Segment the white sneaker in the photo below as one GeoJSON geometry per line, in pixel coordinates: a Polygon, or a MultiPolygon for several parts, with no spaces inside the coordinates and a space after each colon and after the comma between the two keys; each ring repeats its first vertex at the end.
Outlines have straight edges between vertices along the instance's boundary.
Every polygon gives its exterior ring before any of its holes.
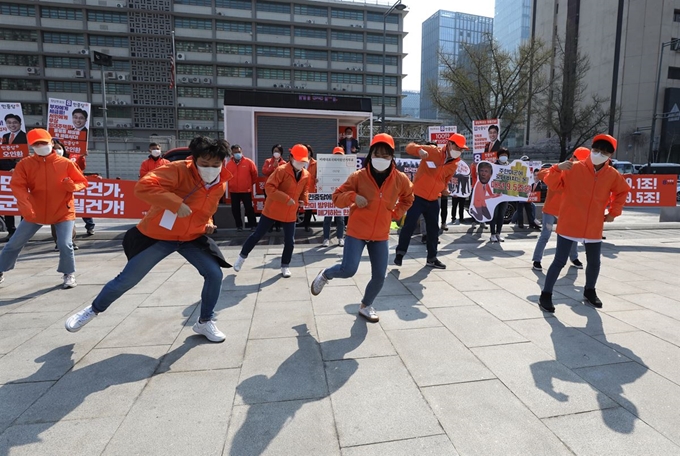
{"type": "Polygon", "coordinates": [[[342,247],[343,247],[345,243],[344,238],[342,238],[338,240],[338,245],[342,247]]]}
{"type": "Polygon", "coordinates": [[[330,240],[328,239],[324,239],[322,243],[322,247],[328,247],[330,243],[330,240]]]}
{"type": "Polygon", "coordinates": [[[505,239],[498,234],[497,236],[496,234],[496,238],[497,242],[504,242],[505,239]]]}
{"type": "Polygon", "coordinates": [[[378,322],[379,318],[372,306],[367,306],[359,309],[359,314],[371,322],[378,322]]]}
{"type": "Polygon", "coordinates": [[[490,234],[490,242],[493,243],[498,242],[496,238],[496,235],[492,234],[491,236],[490,234]]]}
{"type": "Polygon", "coordinates": [[[235,272],[239,272],[241,269],[246,259],[240,255],[238,255],[237,259],[234,264],[233,267],[233,268],[235,272]]]}
{"type": "Polygon", "coordinates": [[[281,273],[284,278],[288,278],[292,275],[290,270],[289,267],[282,267],[281,269],[281,273]]]}
{"type": "Polygon", "coordinates": [[[220,331],[212,320],[211,320],[204,323],[196,322],[192,328],[195,333],[203,335],[212,342],[223,342],[226,338],[225,334],[220,331]]]}
{"type": "Polygon", "coordinates": [[[73,288],[77,286],[77,285],[74,274],[64,274],[63,277],[63,287],[64,289],[73,288]]]}
{"type": "Polygon", "coordinates": [[[319,295],[323,288],[328,282],[328,279],[324,276],[325,268],[318,273],[318,274],[311,284],[311,292],[313,296],[319,295]]]}
{"type": "Polygon", "coordinates": [[[88,306],[79,312],[73,315],[66,320],[65,325],[66,330],[70,332],[77,332],[85,325],[95,317],[97,316],[97,313],[93,310],[92,306],[88,306]]]}
{"type": "Polygon", "coordinates": [[[4,273],[0,272],[0,283],[4,282],[4,273]]]}

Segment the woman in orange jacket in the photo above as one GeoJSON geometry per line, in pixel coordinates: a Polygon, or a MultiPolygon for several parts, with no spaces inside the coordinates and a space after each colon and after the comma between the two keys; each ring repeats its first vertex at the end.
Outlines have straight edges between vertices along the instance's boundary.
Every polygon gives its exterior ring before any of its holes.
{"type": "Polygon", "coordinates": [[[17,165],[11,177],[10,187],[17,201],[18,208],[23,219],[0,254],[0,282],[4,281],[4,273],[14,268],[19,254],[26,244],[43,225],[55,225],[59,255],[59,263],[57,271],[63,274],[63,288],[74,288],[77,284],[75,278],[75,260],[72,241],[72,233],[75,220],[75,209],[73,193],[87,188],[87,181],[75,164],[68,159],[54,153],[51,135],[45,129],[33,129],[27,133],[28,144],[33,148],[34,154],[21,160],[17,165]]]}
{"type": "Polygon", "coordinates": [[[389,134],[379,133],[372,140],[364,168],[353,173],[333,194],[333,203],[340,208],[350,207],[350,211],[342,262],[335,266],[322,270],[311,284],[311,294],[318,295],[329,280],[336,278],[349,278],[356,274],[364,248],[368,249],[372,273],[359,309],[359,314],[371,322],[377,322],[379,318],[372,305],[383,286],[386,274],[389,251],[388,243],[391,221],[401,219],[414,201],[412,184],[405,174],[397,170],[394,161],[394,140],[389,134]]]}
{"type": "Polygon", "coordinates": [[[630,187],[616,169],[607,164],[616,150],[617,140],[606,133],[594,136],[590,155],[583,161],[574,162],[568,161],[552,166],[544,181],[551,191],[563,192],[558,216],[559,222],[556,231],[558,235],[555,257],[547,273],[544,286],[539,299],[539,305],[542,310],[553,313],[555,309],[552,300],[553,287],[562,269],[565,265],[573,243],[582,242],[585,246],[587,263],[584,293],[584,302],[600,309],[603,305],[596,293],[595,286],[599,273],[603,226],[605,222],[611,222],[621,214],[630,187]],[[605,209],[613,194],[614,198],[606,214],[605,209]]]}
{"type": "Polygon", "coordinates": [[[256,229],[243,244],[241,251],[234,265],[234,270],[238,273],[246,259],[257,243],[277,221],[282,223],[284,234],[284,247],[281,259],[281,273],[284,278],[292,277],[289,267],[294,247],[295,224],[297,219],[298,207],[308,204],[309,172],[305,169],[309,159],[307,147],[301,144],[297,144],[291,150],[291,159],[290,163],[277,167],[267,180],[265,187],[266,193],[268,194],[263,211],[256,229]]]}
{"type": "MultiPolygon", "coordinates": [[[[284,151],[282,144],[277,144],[272,147],[272,157],[266,159],[262,167],[262,173],[267,177],[271,176],[274,171],[280,166],[285,165],[287,162],[282,158],[284,151]]],[[[281,232],[281,222],[276,221],[269,231],[271,231],[275,228],[277,232],[281,232]]],[[[267,196],[266,190],[265,188],[264,193],[265,201],[267,196]]]]}
{"type": "Polygon", "coordinates": [[[66,320],[65,327],[70,332],[78,331],[98,314],[105,311],[113,302],[138,283],[161,260],[174,252],[178,253],[197,269],[204,279],[201,295],[200,317],[193,327],[194,332],[203,335],[212,342],[222,342],[226,337],[213,323],[214,308],[219,297],[223,277],[221,267],[229,267],[215,243],[205,235],[214,233],[216,227],[213,223],[212,218],[225,191],[227,182],[233,176],[222,164],[229,153],[229,144],[223,140],[215,140],[205,137],[195,137],[189,145],[191,157],[184,161],[176,161],[148,173],[135,185],[135,195],[152,206],[140,223],[126,233],[123,243],[128,262],[123,270],[117,277],[106,284],[92,304],[66,320]]]}

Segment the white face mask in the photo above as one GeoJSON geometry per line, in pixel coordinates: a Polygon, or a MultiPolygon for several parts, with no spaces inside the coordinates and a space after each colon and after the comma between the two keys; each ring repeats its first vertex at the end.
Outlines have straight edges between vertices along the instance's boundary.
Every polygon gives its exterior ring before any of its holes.
{"type": "Polygon", "coordinates": [[[456,150],[452,148],[449,149],[449,156],[450,154],[451,158],[456,159],[460,157],[462,153],[460,150],[456,150]]]}
{"type": "Polygon", "coordinates": [[[591,151],[591,160],[593,164],[597,166],[602,164],[606,162],[610,157],[607,155],[597,152],[595,152],[591,151]]]}
{"type": "Polygon", "coordinates": [[[64,153],[63,149],[59,149],[61,148],[57,149],[54,149],[54,151],[55,151],[57,155],[62,156],[64,155],[64,153]]]}
{"type": "Polygon", "coordinates": [[[47,145],[39,146],[33,146],[33,149],[36,154],[40,156],[45,156],[49,155],[52,151],[53,149],[53,145],[51,144],[45,144],[47,145]]]}
{"type": "Polygon", "coordinates": [[[281,154],[278,152],[274,152],[273,155],[274,158],[276,159],[280,158],[281,154]]]}
{"type": "Polygon", "coordinates": [[[371,165],[375,169],[380,172],[382,172],[388,169],[392,163],[392,159],[387,159],[381,158],[371,157],[371,165]]]}
{"type": "Polygon", "coordinates": [[[151,155],[154,157],[160,157],[161,153],[161,150],[159,149],[152,149],[151,151],[151,155]]]}
{"type": "Polygon", "coordinates": [[[292,166],[298,171],[304,168],[307,168],[308,162],[305,162],[292,159],[291,162],[292,166]]]}
{"type": "Polygon", "coordinates": [[[508,162],[508,157],[504,155],[501,155],[498,159],[499,162],[504,164],[508,162]]]}
{"type": "Polygon", "coordinates": [[[349,139],[353,138],[353,135],[351,134],[347,134],[346,133],[345,138],[349,139]]]}
{"type": "Polygon", "coordinates": [[[223,167],[207,167],[197,166],[199,174],[205,183],[212,183],[219,175],[223,167]]]}

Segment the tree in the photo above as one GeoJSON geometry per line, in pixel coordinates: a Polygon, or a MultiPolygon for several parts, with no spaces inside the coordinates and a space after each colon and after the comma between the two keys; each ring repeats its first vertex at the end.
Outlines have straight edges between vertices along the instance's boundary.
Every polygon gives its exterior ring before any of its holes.
{"type": "Polygon", "coordinates": [[[553,133],[559,138],[560,150],[559,161],[564,161],[570,152],[597,134],[607,130],[610,116],[610,109],[609,98],[601,97],[597,94],[587,95],[587,87],[584,80],[590,68],[588,56],[583,55],[573,46],[565,51],[560,42],[556,41],[554,60],[556,64],[549,80],[550,84],[550,89],[537,99],[535,111],[538,126],[553,133]]]}
{"type": "Polygon", "coordinates": [[[472,131],[472,120],[499,118],[503,120],[500,140],[504,140],[514,127],[524,123],[532,98],[547,90],[547,79],[543,75],[542,68],[549,62],[551,55],[540,41],[530,41],[522,45],[514,52],[508,52],[502,49],[490,34],[485,34],[483,42],[477,44],[461,43],[458,58],[439,52],[440,60],[445,69],[441,75],[445,82],[440,86],[436,80],[429,83],[428,91],[433,101],[440,109],[453,117],[457,124],[472,131]]]}

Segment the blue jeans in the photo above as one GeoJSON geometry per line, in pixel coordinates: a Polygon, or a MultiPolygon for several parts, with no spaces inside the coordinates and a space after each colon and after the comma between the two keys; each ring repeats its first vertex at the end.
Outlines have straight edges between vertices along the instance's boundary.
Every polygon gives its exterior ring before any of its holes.
{"type": "MultiPolygon", "coordinates": [[[[344,223],[344,216],[336,216],[335,218],[337,237],[338,239],[342,239],[344,235],[345,224],[344,223]]],[[[323,223],[323,239],[330,239],[330,233],[331,225],[333,217],[329,216],[325,216],[323,223]]]]}
{"type": "MultiPolygon", "coordinates": [[[[537,262],[541,262],[546,245],[551,236],[555,224],[557,220],[556,216],[545,213],[542,214],[542,229],[535,248],[532,261],[537,262]]],[[[577,244],[578,243],[574,242],[569,253],[570,260],[573,261],[578,259],[577,244]]]]}
{"type": "MultiPolygon", "coordinates": [[[[552,293],[554,285],[557,280],[562,269],[566,264],[567,258],[574,242],[559,235],[557,237],[557,247],[554,260],[547,272],[543,292],[548,293],[552,293]]],[[[585,274],[586,278],[585,289],[593,289],[595,288],[600,269],[600,258],[602,241],[601,242],[585,243],[586,258],[587,262],[585,274]]]]}
{"type": "Polygon", "coordinates": [[[387,240],[383,241],[367,241],[359,239],[346,235],[342,261],[341,263],[330,268],[325,269],[324,276],[329,280],[336,278],[349,278],[355,275],[359,266],[364,247],[367,247],[371,266],[371,279],[367,284],[362,302],[365,306],[371,306],[384,284],[387,267],[389,248],[387,240]]]}
{"type": "Polygon", "coordinates": [[[191,242],[162,241],[157,242],[130,259],[121,273],[115,278],[107,283],[92,303],[93,309],[97,312],[103,312],[117,299],[140,282],[151,269],[163,259],[172,253],[177,252],[193,265],[204,278],[204,282],[201,294],[201,303],[200,320],[207,321],[213,318],[213,311],[219,297],[223,275],[217,259],[208,252],[191,242]]]}
{"type": "Polygon", "coordinates": [[[86,231],[87,230],[94,229],[95,227],[95,223],[93,219],[94,218],[88,218],[84,217],[82,219],[85,224],[86,231]]]}
{"type": "Polygon", "coordinates": [[[290,263],[294,247],[295,222],[280,222],[265,216],[261,215],[257,226],[255,230],[243,244],[240,254],[240,257],[247,258],[249,253],[251,252],[257,243],[269,230],[276,223],[282,224],[284,236],[284,247],[281,262],[281,267],[287,267],[290,263]]]}
{"type": "Polygon", "coordinates": [[[399,242],[396,248],[396,253],[403,255],[407,252],[411,238],[417,225],[419,216],[422,214],[426,223],[427,249],[427,260],[434,260],[437,256],[437,248],[439,227],[438,223],[440,210],[439,203],[439,198],[433,201],[429,201],[415,195],[414,203],[407,212],[405,220],[400,232],[399,238],[399,242]]]}
{"type": "MultiPolygon", "coordinates": [[[[13,235],[0,253],[0,272],[8,271],[14,268],[20,252],[27,243],[37,232],[44,225],[28,222],[22,219],[13,235]]],[[[72,241],[72,233],[75,221],[69,220],[54,225],[56,231],[57,243],[59,250],[59,262],[57,271],[63,274],[71,274],[75,272],[75,260],[72,241]]]]}

